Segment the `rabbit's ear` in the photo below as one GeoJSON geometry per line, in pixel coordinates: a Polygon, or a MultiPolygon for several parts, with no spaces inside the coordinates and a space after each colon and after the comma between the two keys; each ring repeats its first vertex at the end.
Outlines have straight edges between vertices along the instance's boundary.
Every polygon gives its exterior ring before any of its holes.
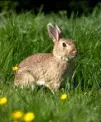
{"type": "Polygon", "coordinates": [[[48,32],[51,39],[52,37],[53,41],[58,41],[59,40],[61,35],[61,31],[59,27],[56,25],[54,25],[50,23],[47,25],[48,32]]]}

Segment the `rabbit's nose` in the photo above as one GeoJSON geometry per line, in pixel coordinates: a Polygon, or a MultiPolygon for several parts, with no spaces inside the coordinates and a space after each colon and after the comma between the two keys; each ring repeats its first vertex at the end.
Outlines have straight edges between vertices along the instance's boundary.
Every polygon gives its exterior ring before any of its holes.
{"type": "Polygon", "coordinates": [[[77,56],[78,55],[77,51],[73,51],[72,54],[73,56],[77,56]]]}

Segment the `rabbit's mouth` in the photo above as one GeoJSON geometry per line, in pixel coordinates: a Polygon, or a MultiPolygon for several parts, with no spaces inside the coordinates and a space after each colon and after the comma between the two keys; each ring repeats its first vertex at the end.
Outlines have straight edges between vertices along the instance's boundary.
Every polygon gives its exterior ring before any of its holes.
{"type": "Polygon", "coordinates": [[[68,56],[68,60],[71,60],[77,57],[78,55],[77,51],[74,55],[68,56]]]}

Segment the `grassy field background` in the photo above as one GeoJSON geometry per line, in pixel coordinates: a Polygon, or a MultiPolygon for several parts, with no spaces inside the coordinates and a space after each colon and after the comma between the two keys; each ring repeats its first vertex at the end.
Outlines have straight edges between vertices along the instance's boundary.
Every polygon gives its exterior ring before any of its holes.
{"type": "MultiPolygon", "coordinates": [[[[93,13],[87,17],[83,16],[74,18],[73,13],[69,19],[65,14],[65,12],[61,12],[57,14],[52,13],[47,15],[40,13],[37,16],[29,12],[16,15],[15,13],[5,14],[0,13],[0,98],[7,97],[8,101],[5,105],[0,105],[0,122],[13,122],[11,115],[13,111],[22,110],[25,112],[34,112],[35,116],[35,122],[101,122],[101,116],[100,118],[101,112],[101,13],[99,9],[95,9],[93,13]],[[33,91],[29,88],[22,89],[18,88],[16,90],[13,86],[14,72],[12,71],[12,67],[19,63],[23,59],[34,53],[43,52],[47,53],[52,52],[53,43],[51,39],[49,38],[46,26],[49,22],[56,23],[61,27],[64,32],[65,37],[74,39],[77,44],[79,54],[76,60],[76,68],[73,75],[68,84],[67,82],[64,87],[60,89],[57,93],[53,94],[47,89],[43,88],[37,88],[33,91]],[[64,101],[60,100],[60,96],[64,93],[68,94],[67,95],[67,99],[64,101]]],[[[23,122],[23,119],[21,119],[20,122],[23,122]]]]}

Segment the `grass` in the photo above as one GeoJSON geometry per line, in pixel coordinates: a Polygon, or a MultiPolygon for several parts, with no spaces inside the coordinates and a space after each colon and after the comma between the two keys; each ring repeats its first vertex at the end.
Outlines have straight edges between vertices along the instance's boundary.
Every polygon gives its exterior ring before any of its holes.
{"type": "MultiPolygon", "coordinates": [[[[64,12],[59,14],[52,13],[47,15],[40,13],[36,15],[30,13],[23,13],[17,16],[15,13],[3,15],[2,13],[0,16],[0,97],[7,97],[8,101],[5,105],[0,106],[0,122],[12,122],[11,113],[17,110],[22,110],[25,112],[31,111],[35,113],[35,122],[101,122],[100,112],[101,114],[101,88],[100,90],[101,84],[101,20],[101,11],[95,10],[92,14],[87,17],[82,15],[83,16],[74,18],[73,17],[67,18],[64,12]],[[64,32],[65,37],[72,38],[76,43],[78,48],[79,54],[76,60],[76,68],[74,72],[73,77],[71,78],[69,83],[70,87],[68,89],[68,83],[56,93],[52,94],[48,89],[42,88],[37,88],[33,91],[29,88],[22,89],[18,88],[15,89],[13,86],[14,73],[12,70],[12,66],[18,64],[21,60],[34,53],[43,52],[47,53],[52,52],[53,43],[49,37],[47,31],[46,27],[48,22],[57,23],[61,27],[64,32]],[[69,94],[65,101],[60,100],[60,96],[63,92],[69,94]]],[[[22,122],[24,121],[20,120],[22,122]]]]}

